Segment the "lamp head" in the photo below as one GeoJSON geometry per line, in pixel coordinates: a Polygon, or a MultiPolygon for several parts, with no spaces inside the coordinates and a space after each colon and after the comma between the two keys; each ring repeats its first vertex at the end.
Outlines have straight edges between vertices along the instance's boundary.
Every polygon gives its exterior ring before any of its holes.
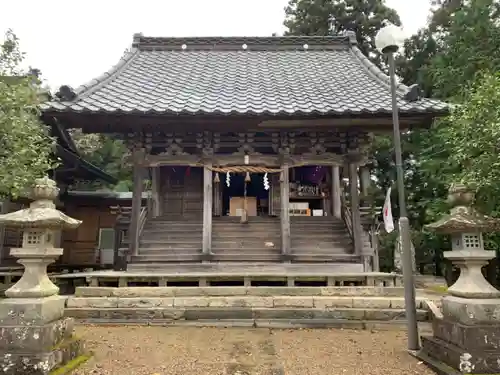
{"type": "Polygon", "coordinates": [[[377,49],[381,52],[385,54],[390,53],[395,53],[403,43],[405,38],[404,37],[403,30],[399,27],[393,24],[389,24],[378,31],[375,37],[375,44],[377,49]]]}

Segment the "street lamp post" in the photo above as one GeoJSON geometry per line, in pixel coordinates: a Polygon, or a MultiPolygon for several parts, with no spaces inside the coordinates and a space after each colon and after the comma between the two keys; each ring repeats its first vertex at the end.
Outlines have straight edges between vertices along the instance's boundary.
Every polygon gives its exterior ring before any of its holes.
{"type": "Polygon", "coordinates": [[[403,263],[403,274],[405,298],[405,305],[407,324],[408,346],[408,350],[416,350],[420,349],[416,311],[415,290],[414,281],[409,220],[407,214],[405,195],[401,144],[397,98],[394,54],[402,43],[403,39],[401,28],[394,25],[388,25],[381,29],[377,34],[375,38],[376,48],[388,57],[392,103],[392,109],[394,140],[395,153],[397,177],[397,185],[400,214],[399,223],[399,227],[401,239],[403,263]]]}

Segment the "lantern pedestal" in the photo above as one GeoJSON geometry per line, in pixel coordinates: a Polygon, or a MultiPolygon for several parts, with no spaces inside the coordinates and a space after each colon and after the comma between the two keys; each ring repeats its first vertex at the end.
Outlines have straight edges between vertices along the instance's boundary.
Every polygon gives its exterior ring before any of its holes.
{"type": "Polygon", "coordinates": [[[52,263],[63,254],[63,249],[55,248],[47,248],[43,249],[37,248],[16,248],[11,250],[11,256],[18,258],[18,262],[24,266],[24,273],[18,282],[9,289],[5,291],[5,295],[10,298],[39,298],[52,296],[58,293],[59,289],[49,278],[47,274],[47,266],[52,263]]]}

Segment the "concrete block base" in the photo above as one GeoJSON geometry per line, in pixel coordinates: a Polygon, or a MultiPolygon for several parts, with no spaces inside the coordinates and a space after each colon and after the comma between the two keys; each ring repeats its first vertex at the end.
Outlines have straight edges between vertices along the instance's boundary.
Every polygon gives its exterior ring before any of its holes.
{"type": "Polygon", "coordinates": [[[24,351],[18,352],[8,351],[10,352],[0,351],[0,375],[48,375],[55,370],[62,369],[66,366],[73,368],[70,363],[77,361],[85,355],[85,350],[82,340],[72,337],[63,341],[50,350],[41,352],[30,352],[24,351]]]}
{"type": "Polygon", "coordinates": [[[73,336],[74,321],[70,318],[63,318],[66,298],[58,296],[28,299],[20,298],[11,298],[0,301],[0,375],[48,375],[57,369],[61,369],[84,356],[84,346],[81,340],[73,336]]]}
{"type": "Polygon", "coordinates": [[[500,332],[500,324],[496,325],[466,325],[445,319],[435,319],[433,322],[433,336],[426,336],[422,337],[422,349],[417,356],[432,367],[442,369],[438,372],[449,374],[459,374],[463,373],[478,374],[496,374],[500,373],[500,332]]]}

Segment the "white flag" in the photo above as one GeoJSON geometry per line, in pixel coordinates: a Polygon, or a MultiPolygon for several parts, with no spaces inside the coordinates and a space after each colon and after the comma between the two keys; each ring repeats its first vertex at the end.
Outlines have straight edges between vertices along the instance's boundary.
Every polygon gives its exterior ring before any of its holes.
{"type": "Polygon", "coordinates": [[[393,220],[391,204],[391,188],[388,189],[383,209],[383,216],[384,226],[387,233],[391,233],[395,229],[393,220]]]}

